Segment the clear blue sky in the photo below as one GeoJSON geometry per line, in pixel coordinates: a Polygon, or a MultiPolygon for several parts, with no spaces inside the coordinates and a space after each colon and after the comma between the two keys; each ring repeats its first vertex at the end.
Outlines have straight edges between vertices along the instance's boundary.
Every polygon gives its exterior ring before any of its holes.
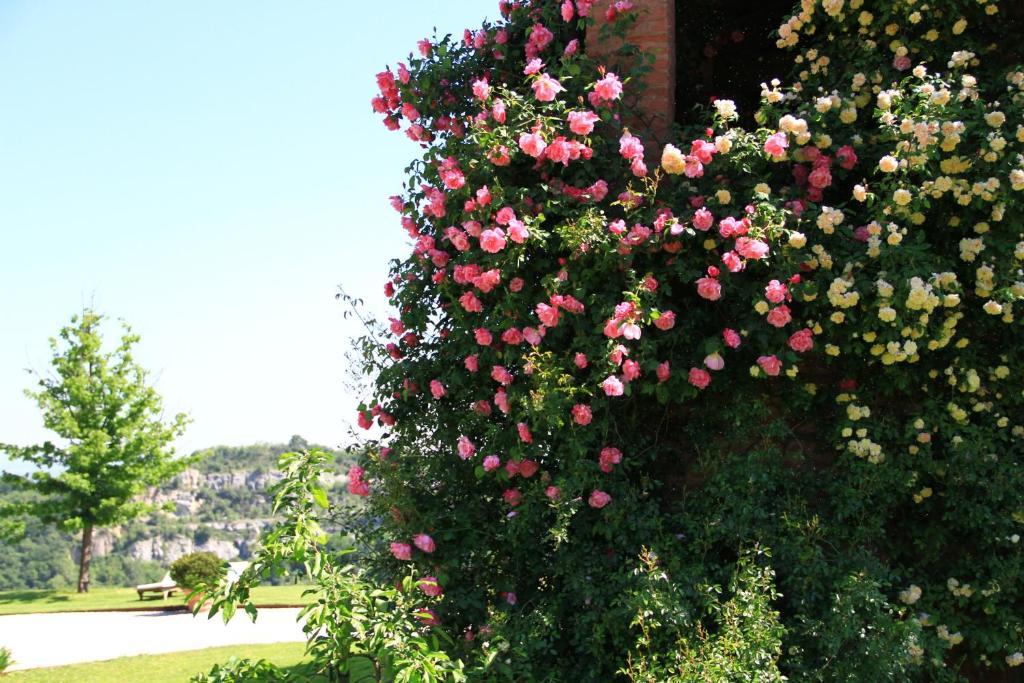
{"type": "Polygon", "coordinates": [[[0,12],[0,442],[30,443],[46,437],[36,407],[21,392],[32,383],[24,368],[46,369],[48,340],[84,303],[129,322],[142,337],[138,357],[152,373],[168,411],[188,411],[195,421],[178,445],[180,452],[210,445],[287,440],[294,432],[330,445],[343,442],[356,401],[343,390],[345,341],[356,331],[333,297],[339,282],[381,314],[388,259],[407,253],[406,239],[386,198],[401,188],[402,170],[418,149],[401,134],[388,132],[369,108],[377,71],[404,58],[433,27],[457,34],[496,14],[497,0],[351,2],[340,0],[229,0],[97,1],[2,0],[0,12]]]}

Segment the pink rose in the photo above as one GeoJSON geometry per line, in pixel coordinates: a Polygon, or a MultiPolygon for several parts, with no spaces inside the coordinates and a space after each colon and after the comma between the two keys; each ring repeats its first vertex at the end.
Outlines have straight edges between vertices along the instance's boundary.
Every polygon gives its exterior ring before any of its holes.
{"type": "Polygon", "coordinates": [[[613,471],[613,467],[621,462],[622,454],[618,448],[610,447],[606,447],[601,450],[599,458],[599,467],[603,473],[609,473],[613,471]]]}
{"type": "Polygon", "coordinates": [[[479,79],[472,83],[472,90],[475,97],[482,101],[486,101],[490,95],[491,89],[487,81],[483,79],[479,79]]]}
{"type": "Polygon", "coordinates": [[[413,539],[413,543],[417,548],[426,553],[433,553],[436,548],[435,542],[433,540],[428,534],[418,534],[413,539]]]}
{"type": "Polygon", "coordinates": [[[783,132],[778,132],[768,138],[764,145],[764,151],[774,158],[778,159],[785,155],[785,151],[789,144],[787,135],[783,132]]]}
{"type": "Polygon", "coordinates": [[[477,372],[479,368],[479,358],[477,354],[473,354],[468,356],[464,360],[464,364],[466,368],[470,372],[477,372]]]}
{"type": "Polygon", "coordinates": [[[477,344],[484,346],[489,346],[493,340],[492,334],[486,328],[478,328],[474,330],[475,340],[477,344]]]}
{"type": "Polygon", "coordinates": [[[358,466],[352,466],[349,470],[347,475],[348,481],[348,491],[354,495],[363,496],[368,496],[370,492],[368,483],[363,480],[365,470],[358,466]]]}
{"type": "Polygon", "coordinates": [[[430,576],[424,576],[418,583],[420,590],[426,595],[430,597],[437,597],[443,594],[443,590],[436,577],[430,576]]]}
{"type": "Polygon", "coordinates": [[[564,0],[560,8],[561,14],[563,21],[568,22],[572,20],[574,16],[575,10],[572,0],[564,0]]]}
{"type": "Polygon", "coordinates": [[[435,399],[439,399],[443,397],[447,394],[446,389],[442,383],[439,380],[435,379],[430,382],[430,389],[431,393],[435,399]]]}
{"type": "Polygon", "coordinates": [[[590,495],[588,499],[589,506],[596,509],[601,509],[610,503],[612,499],[610,495],[600,490],[594,490],[590,495]]]}
{"type": "Polygon", "coordinates": [[[736,349],[741,345],[741,335],[731,328],[725,328],[723,331],[723,341],[729,348],[736,349]]]}
{"type": "Polygon", "coordinates": [[[500,466],[500,458],[496,455],[489,455],[484,458],[483,463],[483,467],[486,472],[490,472],[496,469],[500,466]]]}
{"type": "Polygon", "coordinates": [[[841,167],[847,170],[851,170],[857,165],[858,158],[854,149],[848,145],[844,145],[837,150],[836,157],[841,167]]]}
{"type": "Polygon", "coordinates": [[[811,186],[815,188],[822,189],[828,187],[831,183],[832,179],[830,169],[826,166],[823,165],[815,168],[810,174],[808,179],[811,186]]]}
{"type": "Polygon", "coordinates": [[[499,365],[492,366],[491,376],[493,380],[507,386],[512,383],[513,378],[510,372],[503,366],[499,365]]]}
{"type": "Polygon", "coordinates": [[[710,375],[705,369],[693,367],[689,370],[688,382],[699,389],[703,389],[707,387],[712,379],[710,375]]]}
{"type": "Polygon", "coordinates": [[[558,487],[554,486],[548,486],[545,490],[545,496],[552,500],[557,499],[560,495],[560,491],[558,487]]]}
{"type": "Polygon", "coordinates": [[[544,303],[538,303],[535,310],[538,317],[543,324],[550,328],[557,326],[559,319],[559,313],[557,308],[544,303]]]}
{"type": "Polygon", "coordinates": [[[504,414],[508,414],[510,411],[510,406],[507,393],[503,388],[499,388],[494,397],[494,402],[504,414]]]}
{"type": "Polygon", "coordinates": [[[721,298],[721,286],[717,279],[710,277],[703,277],[697,280],[697,290],[699,295],[705,299],[713,301],[721,298]]]}
{"type": "Polygon", "coordinates": [[[505,234],[503,230],[499,228],[483,230],[480,236],[480,245],[483,250],[489,253],[497,253],[504,249],[506,245],[505,234]]]}
{"type": "Polygon", "coordinates": [[[465,435],[458,437],[457,446],[459,455],[464,461],[470,458],[476,453],[476,447],[465,435]]]}
{"type": "Polygon", "coordinates": [[[509,283],[509,290],[513,292],[517,292],[521,291],[525,283],[522,278],[517,277],[512,279],[509,283]]]}
{"type": "Polygon", "coordinates": [[[654,321],[654,324],[659,330],[666,331],[673,328],[676,322],[676,314],[672,311],[666,311],[661,313],[660,317],[654,321]]]}
{"type": "Polygon", "coordinates": [[[624,391],[624,384],[614,375],[609,375],[601,384],[601,386],[607,396],[613,397],[623,395],[624,391]]]}
{"type": "Polygon", "coordinates": [[[660,384],[670,379],[671,374],[670,365],[669,361],[664,361],[657,366],[656,374],[660,384]]]}
{"type": "Polygon", "coordinates": [[[543,61],[539,58],[532,58],[527,64],[523,71],[524,75],[533,75],[540,72],[544,65],[543,61]]]}
{"type": "Polygon", "coordinates": [[[799,353],[810,351],[814,347],[813,336],[813,332],[809,329],[805,328],[794,333],[789,337],[788,344],[791,349],[799,353]]]}
{"type": "Polygon", "coordinates": [[[521,422],[517,424],[517,429],[519,437],[522,442],[527,444],[532,443],[533,439],[532,435],[528,426],[526,423],[521,422]]]}
{"type": "Polygon", "coordinates": [[[521,492],[517,489],[511,488],[505,490],[503,493],[503,500],[509,505],[514,507],[520,504],[522,496],[521,492]]]}
{"type": "Polygon", "coordinates": [[[620,98],[623,90],[621,82],[615,73],[607,73],[603,78],[597,81],[594,85],[594,92],[597,98],[601,102],[606,102],[618,99],[620,98]]]}
{"type": "Polygon", "coordinates": [[[777,376],[780,372],[782,363],[774,354],[769,356],[761,356],[757,359],[757,363],[766,374],[770,376],[777,376]]]}
{"type": "Polygon", "coordinates": [[[574,357],[574,362],[578,369],[585,369],[588,364],[588,360],[586,355],[582,353],[577,352],[574,357]]]}
{"type": "Polygon", "coordinates": [[[559,92],[566,90],[558,81],[550,77],[550,75],[543,73],[535,80],[531,86],[535,94],[537,100],[543,102],[550,102],[554,100],[559,92]]]}
{"type": "Polygon", "coordinates": [[[736,239],[735,249],[738,253],[748,259],[763,259],[769,254],[769,246],[763,241],[742,236],[736,239]]]}
{"type": "Polygon", "coordinates": [[[524,329],[523,334],[526,341],[533,346],[538,346],[541,342],[542,337],[541,332],[544,328],[542,327],[540,331],[532,327],[528,327],[524,329]]]}
{"type": "Polygon", "coordinates": [[[778,304],[783,302],[786,298],[788,294],[788,288],[778,280],[772,279],[765,288],[765,297],[769,302],[778,304]]]}
{"type": "Polygon", "coordinates": [[[781,305],[772,309],[767,316],[767,322],[771,325],[777,328],[781,328],[788,324],[792,319],[790,309],[785,305],[781,305]]]}
{"type": "Polygon", "coordinates": [[[721,355],[716,352],[705,357],[704,364],[709,370],[716,371],[721,371],[724,367],[724,360],[721,355]]]}
{"type": "Polygon", "coordinates": [[[568,120],[570,129],[574,134],[584,136],[588,135],[593,131],[595,123],[601,119],[596,113],[589,111],[573,111],[568,114],[568,120]]]}
{"type": "Polygon", "coordinates": [[[584,427],[592,422],[592,412],[590,407],[584,404],[575,404],[571,410],[572,417],[576,423],[584,427]]]}
{"type": "Polygon", "coordinates": [[[707,231],[712,227],[714,220],[712,213],[705,208],[702,207],[696,211],[693,217],[693,224],[696,229],[702,231],[707,231]]]}
{"type": "Polygon", "coordinates": [[[620,154],[623,158],[628,160],[638,158],[642,158],[644,154],[644,148],[640,139],[626,132],[620,138],[620,154]]]}
{"type": "Polygon", "coordinates": [[[390,545],[391,552],[394,557],[399,560],[407,561],[412,559],[412,547],[408,544],[404,543],[392,542],[390,545]]]}
{"type": "Polygon", "coordinates": [[[639,363],[633,360],[627,360],[622,364],[623,376],[623,381],[630,382],[640,377],[641,371],[639,363]]]}
{"type": "Polygon", "coordinates": [[[523,152],[534,158],[539,158],[544,154],[547,144],[539,134],[535,133],[523,133],[520,137],[518,143],[523,152]]]}
{"type": "Polygon", "coordinates": [[[729,271],[734,273],[742,271],[745,267],[745,262],[733,251],[728,251],[722,255],[722,259],[723,263],[729,271]]]}
{"type": "Polygon", "coordinates": [[[530,478],[538,471],[539,465],[535,461],[528,459],[523,459],[518,466],[518,471],[519,475],[525,478],[530,478]]]}

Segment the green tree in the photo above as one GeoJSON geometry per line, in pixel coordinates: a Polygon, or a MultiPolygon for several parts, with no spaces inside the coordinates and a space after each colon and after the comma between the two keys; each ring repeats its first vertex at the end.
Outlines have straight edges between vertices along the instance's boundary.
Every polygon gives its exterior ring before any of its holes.
{"type": "Polygon", "coordinates": [[[180,472],[189,460],[175,457],[171,442],[184,431],[188,418],[180,413],[168,421],[163,420],[161,396],[147,382],[147,372],[136,363],[131,351],[139,339],[125,323],[119,345],[112,352],[104,352],[100,330],[104,317],[87,308],[50,340],[52,373],[38,378],[38,389],[26,391],[43,412],[44,426],[56,434],[59,439],[30,446],[0,445],[10,459],[28,462],[39,468],[24,476],[4,472],[4,481],[30,494],[0,508],[0,515],[13,519],[31,516],[73,532],[81,532],[78,592],[88,592],[93,530],[131,520],[152,510],[154,506],[139,499],[141,493],[180,472]]]}

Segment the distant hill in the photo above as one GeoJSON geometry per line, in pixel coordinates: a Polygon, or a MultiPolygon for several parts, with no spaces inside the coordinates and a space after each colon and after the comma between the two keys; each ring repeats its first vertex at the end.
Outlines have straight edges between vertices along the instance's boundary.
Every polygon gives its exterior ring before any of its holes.
{"type": "MultiPolygon", "coordinates": [[[[345,473],[353,459],[349,454],[309,443],[297,435],[286,444],[257,444],[239,447],[220,446],[198,452],[198,461],[166,485],[150,489],[144,498],[167,509],[126,525],[98,531],[94,539],[92,573],[93,585],[127,585],[158,580],[169,564],[182,555],[198,550],[210,551],[227,560],[245,559],[251,555],[261,530],[271,521],[271,500],[266,490],[282,477],[275,465],[281,453],[315,447],[335,454],[338,467],[323,482],[331,494],[332,501],[347,500],[345,473]]],[[[61,588],[73,585],[76,578],[77,541],[70,535],[29,520],[25,539],[15,544],[0,544],[0,590],[27,588],[61,588]]],[[[10,494],[0,488],[0,497],[10,494]]]]}

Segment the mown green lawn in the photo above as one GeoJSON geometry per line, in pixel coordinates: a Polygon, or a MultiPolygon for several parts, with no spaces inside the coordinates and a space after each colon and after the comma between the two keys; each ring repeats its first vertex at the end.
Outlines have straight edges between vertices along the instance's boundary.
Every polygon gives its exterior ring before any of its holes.
{"type": "Polygon", "coordinates": [[[14,683],[183,683],[196,674],[208,672],[214,664],[223,663],[233,656],[238,658],[265,659],[296,674],[302,674],[297,680],[313,681],[320,680],[305,672],[303,664],[304,643],[283,643],[281,644],[232,646],[157,655],[127,657],[106,661],[12,672],[4,679],[14,683]]]}
{"type": "MultiPolygon", "coordinates": [[[[98,587],[85,594],[79,594],[72,591],[34,590],[0,591],[0,615],[52,612],[79,611],[98,611],[140,608],[153,610],[182,608],[185,601],[180,592],[164,601],[160,595],[148,596],[141,602],[134,589],[98,587]]],[[[278,586],[259,586],[252,591],[252,599],[257,606],[285,605],[294,606],[305,604],[302,593],[307,587],[303,585],[282,585],[278,586]]]]}

